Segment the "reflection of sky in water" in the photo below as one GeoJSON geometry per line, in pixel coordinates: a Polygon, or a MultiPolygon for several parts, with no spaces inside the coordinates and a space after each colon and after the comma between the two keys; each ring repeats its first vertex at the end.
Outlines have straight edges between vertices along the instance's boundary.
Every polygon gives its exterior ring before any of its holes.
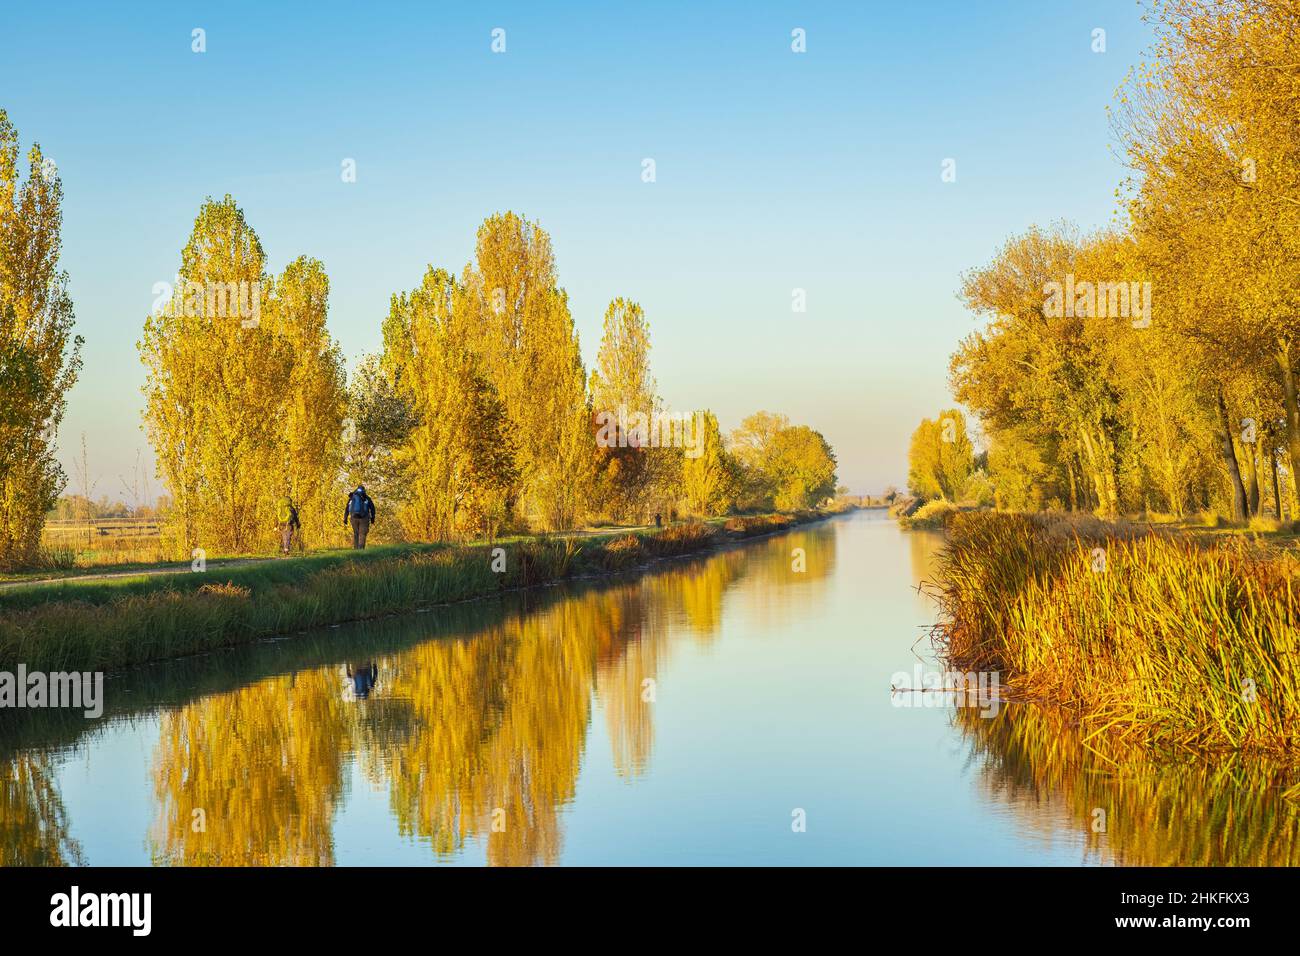
{"type": "MultiPolygon", "coordinates": [[[[914,586],[930,569],[937,538],[925,533],[905,534],[878,512],[847,517],[678,566],[638,581],[589,589],[527,615],[478,612],[489,632],[469,639],[379,644],[352,662],[377,659],[381,679],[367,702],[345,693],[347,655],[335,651],[327,668],[306,662],[282,696],[211,696],[185,706],[186,726],[215,728],[292,694],[300,707],[267,730],[248,728],[243,743],[225,732],[222,768],[239,767],[204,793],[251,813],[254,843],[260,809],[278,800],[274,826],[290,841],[319,842],[338,864],[466,863],[546,857],[577,864],[967,864],[1103,862],[1111,857],[1089,846],[1089,802],[1123,802],[1110,790],[1060,795],[1032,783],[1057,758],[1029,753],[994,775],[945,707],[894,707],[889,692],[891,675],[932,659],[924,628],[934,620],[934,607],[914,586]],[[514,802],[506,826],[521,826],[530,811],[544,822],[522,850],[490,854],[486,803],[472,832],[440,856],[431,851],[427,821],[476,799],[495,805],[514,802]],[[303,729],[335,726],[347,754],[306,744],[303,729]],[[409,836],[400,834],[392,793],[399,777],[405,788],[409,836]],[[790,571],[793,547],[807,550],[807,574],[790,571]],[[791,812],[807,811],[807,833],[791,832],[791,812]],[[639,703],[645,677],[655,679],[655,703],[639,703]],[[286,752],[266,743],[283,726],[286,752]],[[1023,771],[1029,789],[1006,784],[1023,771]]],[[[159,785],[165,717],[117,721],[60,759],[57,781],[72,834],[90,863],[147,863],[162,814],[158,794],[186,778],[175,770],[159,785]]],[[[289,662],[263,673],[282,675],[293,668],[292,641],[278,646],[289,662]]],[[[438,611],[384,627],[423,628],[438,611]]],[[[348,641],[370,626],[331,631],[331,640],[348,641]]],[[[1020,748],[1013,732],[992,754],[1020,748]]],[[[180,798],[177,819],[188,819],[190,804],[180,798]]],[[[223,824],[208,811],[211,836],[223,824]]],[[[185,859],[183,835],[171,847],[185,859]]]]}

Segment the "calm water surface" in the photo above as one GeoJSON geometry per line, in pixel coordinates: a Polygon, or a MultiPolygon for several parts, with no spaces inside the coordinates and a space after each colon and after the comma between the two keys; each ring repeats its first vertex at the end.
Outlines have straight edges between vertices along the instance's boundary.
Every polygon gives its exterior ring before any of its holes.
{"type": "Polygon", "coordinates": [[[1004,705],[994,718],[947,705],[902,707],[889,691],[893,674],[936,668],[925,633],[936,609],[915,587],[930,576],[937,538],[899,529],[879,512],[862,512],[702,558],[666,564],[645,577],[547,589],[364,625],[346,626],[137,671],[108,680],[106,718],[91,723],[78,715],[10,712],[0,724],[0,862],[119,864],[1055,864],[1300,863],[1297,813],[1279,794],[1280,772],[1238,763],[1165,767],[1091,750],[1059,716],[1037,707],[1004,705]],[[804,549],[806,571],[792,571],[795,548],[804,549]],[[1106,832],[1094,832],[1098,807],[1106,812],[1106,832]]]}

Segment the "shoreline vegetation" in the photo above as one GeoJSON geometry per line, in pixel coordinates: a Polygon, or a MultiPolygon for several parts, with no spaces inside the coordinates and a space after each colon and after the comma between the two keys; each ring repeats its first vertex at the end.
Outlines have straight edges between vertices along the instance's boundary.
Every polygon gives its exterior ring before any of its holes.
{"type": "MultiPolygon", "coordinates": [[[[977,511],[952,513],[944,525],[948,542],[939,559],[939,580],[932,590],[944,615],[934,634],[941,655],[956,669],[999,671],[1009,698],[1052,703],[1070,712],[1089,738],[1103,737],[1168,755],[1191,752],[1259,754],[1293,765],[1300,760],[1300,601],[1296,556],[1238,535],[1211,537],[1082,516],[977,511]]],[[[1300,797],[1300,783],[1287,796],[1300,797]]]]}
{"type": "Polygon", "coordinates": [[[229,569],[110,582],[56,582],[0,592],[0,671],[22,663],[32,670],[113,670],[210,651],[310,629],[416,611],[574,579],[631,571],[664,559],[704,553],[729,544],[784,531],[851,510],[846,508],[743,516],[677,523],[658,531],[618,532],[582,538],[542,535],[495,542],[401,548],[256,563],[229,569]]]}

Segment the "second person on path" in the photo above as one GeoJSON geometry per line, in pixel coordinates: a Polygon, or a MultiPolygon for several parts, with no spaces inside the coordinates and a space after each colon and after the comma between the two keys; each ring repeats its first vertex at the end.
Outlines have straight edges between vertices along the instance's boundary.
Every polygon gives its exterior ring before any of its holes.
{"type": "Polygon", "coordinates": [[[344,514],[344,528],[351,524],[353,535],[352,548],[365,549],[367,532],[377,516],[373,501],[368,495],[363,485],[358,485],[356,489],[349,495],[344,514]]]}

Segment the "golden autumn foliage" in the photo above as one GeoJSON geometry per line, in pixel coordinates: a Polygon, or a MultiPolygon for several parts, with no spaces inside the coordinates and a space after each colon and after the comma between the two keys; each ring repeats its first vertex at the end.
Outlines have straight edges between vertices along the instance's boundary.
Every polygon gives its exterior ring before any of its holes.
{"type": "Polygon", "coordinates": [[[508,212],[489,217],[478,230],[474,262],[464,268],[462,305],[467,348],[478,357],[488,380],[495,386],[516,441],[518,477],[514,499],[526,519],[544,529],[572,528],[586,510],[592,453],[585,371],[566,293],[558,285],[550,236],[537,224],[508,212]]]}
{"type": "MultiPolygon", "coordinates": [[[[741,464],[726,451],[713,414],[699,413],[698,455],[675,446],[598,448],[593,406],[604,402],[654,415],[660,407],[649,365],[649,328],[640,305],[620,297],[610,304],[596,367],[588,383],[566,292],[558,285],[550,238],[538,224],[509,212],[490,216],[478,230],[474,258],[459,276],[430,265],[417,288],[393,296],[383,327],[383,352],[363,359],[348,385],[341,355],[327,328],[329,281],[320,262],[302,256],[277,276],[269,275],[260,239],[230,196],[202,205],[175,280],[147,319],[138,349],[147,371],[145,423],[172,506],[165,517],[165,535],[174,552],[244,553],[267,548],[274,539],[278,503],[285,495],[298,506],[308,548],[342,543],[337,520],[345,487],[368,483],[385,517],[382,534],[418,542],[497,535],[505,529],[564,530],[596,516],[647,520],[652,512],[726,513],[746,483],[741,464]]],[[[820,434],[790,426],[762,463],[772,474],[758,507],[807,508],[834,488],[834,458],[820,434]]]]}
{"type": "Polygon", "coordinates": [[[491,216],[479,229],[474,262],[466,266],[459,282],[448,271],[429,267],[419,288],[393,297],[384,329],[384,350],[377,364],[384,377],[356,394],[357,419],[364,433],[361,442],[381,469],[386,460],[392,465],[391,497],[406,535],[426,540],[466,533],[493,535],[506,524],[518,523],[550,530],[573,527],[587,511],[593,456],[584,368],[565,292],[557,284],[549,236],[537,224],[508,213],[491,216]],[[385,430],[370,411],[382,406],[384,392],[390,392],[407,411],[386,417],[405,420],[399,428],[385,430]]]}
{"type": "Polygon", "coordinates": [[[14,570],[36,562],[46,512],[52,509],[67,480],[54,457],[53,438],[63,417],[66,393],[77,379],[82,340],[72,335],[74,317],[66,273],[59,271],[63,189],[54,165],[35,144],[29,151],[27,176],[20,184],[18,137],[4,110],[0,108],[0,392],[4,400],[0,404],[0,570],[14,570]]]}
{"type": "Polygon", "coordinates": [[[1300,134],[1294,121],[1300,102],[1300,5],[1292,0],[1160,0],[1149,14],[1157,35],[1152,61],[1137,69],[1119,95],[1113,121],[1133,175],[1123,186],[1124,215],[1114,228],[1086,236],[1065,225],[1031,229],[1007,242],[989,264],[966,275],[961,295],[972,311],[990,317],[987,327],[965,339],[951,361],[954,396],[978,417],[989,451],[989,471],[999,506],[1014,508],[1060,507],[1103,514],[1212,510],[1245,519],[1271,511],[1276,518],[1298,515],[1295,476],[1300,465],[1300,286],[1295,282],[1300,225],[1300,134]]]}
{"type": "Polygon", "coordinates": [[[176,549],[187,555],[192,547],[223,553],[242,553],[268,545],[274,535],[276,502],[286,494],[300,506],[303,529],[315,547],[326,541],[341,461],[342,424],[345,408],[343,361],[326,328],[328,281],[320,262],[300,257],[277,279],[268,276],[260,240],[230,196],[203,204],[185,249],[172,298],[159,302],[146,321],[139,349],[147,371],[145,421],[162,477],[174,504],[167,518],[167,532],[176,549]]]}
{"type": "Polygon", "coordinates": [[[836,459],[829,444],[820,433],[805,425],[793,425],[786,415],[760,411],[748,417],[728,437],[726,445],[736,476],[734,485],[741,505],[748,508],[776,508],[780,510],[794,510],[815,507],[820,501],[834,493],[836,485],[836,459]]]}
{"type": "MultiPolygon", "coordinates": [[[[607,308],[595,369],[586,377],[565,291],[558,286],[550,237],[537,224],[508,211],[488,218],[478,231],[475,257],[458,279],[447,270],[429,266],[419,287],[393,296],[384,326],[382,353],[363,362],[351,399],[357,434],[349,476],[362,481],[358,460],[377,475],[408,539],[433,540],[469,535],[495,535],[504,528],[564,530],[590,519],[648,521],[654,513],[722,514],[734,507],[745,482],[740,464],[725,449],[716,418],[708,411],[677,417],[700,432],[685,435],[699,450],[630,433],[623,416],[640,415],[649,422],[663,411],[649,363],[650,327],[640,304],[618,297],[607,308]]],[[[834,489],[834,455],[818,433],[789,427],[763,465],[773,469],[773,482],[756,507],[809,508],[834,489]]]]}
{"type": "Polygon", "coordinates": [[[958,501],[974,468],[974,457],[971,443],[966,433],[965,420],[959,409],[941,411],[936,420],[924,419],[912,436],[909,451],[909,467],[908,488],[914,496],[927,500],[942,499],[952,502],[958,501]]]}
{"type": "Polygon", "coordinates": [[[384,325],[384,349],[380,365],[410,413],[409,429],[393,452],[401,498],[398,516],[407,535],[418,540],[442,540],[460,532],[493,536],[511,514],[517,490],[516,448],[503,403],[483,372],[483,362],[469,349],[459,308],[464,293],[449,273],[430,268],[418,289],[393,297],[390,313],[384,325]]]}

